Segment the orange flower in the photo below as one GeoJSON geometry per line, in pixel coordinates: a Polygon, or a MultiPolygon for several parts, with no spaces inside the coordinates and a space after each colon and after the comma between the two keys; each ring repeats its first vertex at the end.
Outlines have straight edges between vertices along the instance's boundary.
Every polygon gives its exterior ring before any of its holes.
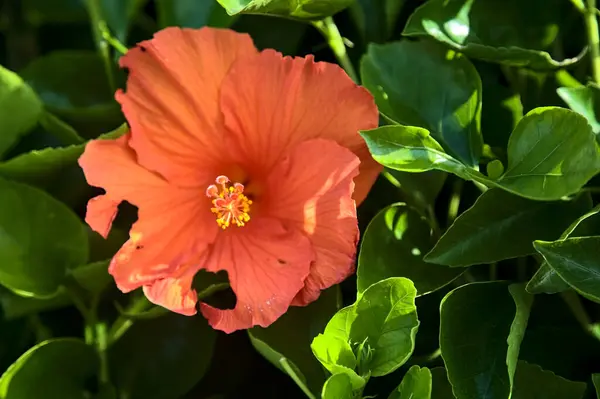
{"type": "Polygon", "coordinates": [[[166,28],[121,57],[121,66],[129,70],[126,92],[116,94],[129,123],[130,133],[114,141],[91,141],[79,161],[90,185],[105,188],[105,194],[89,200],[86,222],[106,238],[120,202],[127,201],[138,207],[138,221],[131,227],[130,238],[112,259],[109,270],[121,291],[128,292],[140,287],[151,302],[185,315],[196,314],[197,295],[192,286],[193,277],[201,268],[211,272],[225,270],[238,300],[234,309],[223,310],[201,303],[201,311],[214,328],[229,332],[258,325],[269,326],[292,305],[303,306],[317,299],[321,290],[343,281],[353,270],[358,232],[354,199],[362,202],[380,170],[357,131],[378,126],[378,112],[370,93],[353,83],[338,66],[305,58],[289,58],[269,49],[258,53],[248,35],[213,28],[192,29],[166,28]]]}

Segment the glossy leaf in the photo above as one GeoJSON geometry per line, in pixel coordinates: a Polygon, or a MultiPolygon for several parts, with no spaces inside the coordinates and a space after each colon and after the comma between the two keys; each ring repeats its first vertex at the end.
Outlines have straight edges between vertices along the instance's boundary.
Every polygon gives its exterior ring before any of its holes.
{"type": "Polygon", "coordinates": [[[29,186],[0,179],[0,228],[3,233],[0,237],[0,283],[10,289],[24,296],[47,297],[56,294],[69,269],[86,263],[88,258],[88,243],[85,228],[77,216],[64,205],[38,189],[29,186]]]}
{"type": "Polygon", "coordinates": [[[361,61],[361,75],[364,86],[373,94],[381,113],[396,123],[411,126],[416,126],[426,129],[451,153],[468,165],[477,166],[482,150],[482,138],[480,128],[481,102],[482,91],[480,78],[472,64],[464,57],[457,54],[449,54],[445,48],[434,43],[405,41],[381,45],[370,45],[367,53],[361,61]]]}
{"type": "MultiPolygon", "coordinates": [[[[35,59],[22,72],[23,79],[27,81],[39,96],[47,109],[71,125],[83,136],[87,138],[94,138],[99,134],[115,128],[124,121],[119,106],[114,99],[114,89],[110,87],[104,63],[100,56],[94,52],[66,50],[60,50],[35,59]]],[[[116,77],[123,77],[120,72],[115,71],[116,77]]]]}
{"type": "Polygon", "coordinates": [[[164,316],[148,320],[139,320],[109,349],[109,360],[112,380],[122,395],[132,399],[177,399],[189,391],[202,377],[209,367],[216,338],[216,332],[208,324],[206,320],[199,316],[192,317],[171,313],[164,316]]]}
{"type": "Polygon", "coordinates": [[[389,277],[406,277],[413,281],[419,296],[437,290],[450,282],[462,273],[462,271],[428,263],[423,260],[424,254],[428,253],[435,243],[429,223],[413,209],[399,202],[379,212],[371,221],[364,234],[359,254],[357,276],[357,288],[359,293],[364,292],[369,286],[389,277]]]}
{"type": "Polygon", "coordinates": [[[359,360],[359,368],[371,371],[371,376],[381,376],[391,373],[407,361],[414,349],[415,339],[419,324],[415,303],[416,290],[412,282],[406,278],[392,277],[381,281],[367,288],[358,299],[354,306],[355,317],[350,326],[349,335],[350,341],[355,344],[364,344],[365,350],[370,354],[359,360]]]}
{"type": "Polygon", "coordinates": [[[197,0],[157,0],[157,9],[158,19],[160,27],[177,26],[191,28],[199,28],[204,26],[221,27],[228,27],[235,21],[235,17],[229,16],[221,5],[215,0],[195,1],[197,0]]]}
{"type": "Polygon", "coordinates": [[[440,333],[440,345],[449,380],[453,387],[453,392],[457,399],[478,398],[507,398],[511,392],[514,373],[518,357],[519,346],[524,334],[531,305],[530,297],[525,294],[522,286],[509,287],[507,283],[501,282],[470,283],[452,291],[443,299],[440,309],[441,320],[440,333]]]}
{"type": "Polygon", "coordinates": [[[281,363],[283,358],[293,368],[299,377],[313,393],[319,393],[327,376],[313,355],[310,345],[313,340],[325,327],[329,320],[338,308],[338,297],[339,293],[336,286],[322,293],[319,299],[306,307],[292,307],[277,321],[267,328],[256,327],[248,331],[254,346],[263,356],[277,367],[288,373],[281,363]]]}
{"type": "Polygon", "coordinates": [[[0,378],[0,398],[7,399],[42,398],[51,399],[87,399],[92,394],[86,388],[86,381],[95,375],[99,368],[99,361],[96,353],[92,347],[77,339],[65,338],[45,341],[32,348],[21,356],[0,378]]]}
{"type": "Polygon", "coordinates": [[[542,241],[534,241],[534,248],[540,253],[551,268],[567,283],[575,290],[589,299],[600,303],[600,236],[593,236],[591,237],[581,237],[569,238],[552,242],[542,241]]]}
{"type": "Polygon", "coordinates": [[[389,399],[431,399],[432,391],[432,375],[430,370],[425,367],[422,368],[415,365],[410,368],[404,376],[402,382],[388,398],[389,399]]]}
{"type": "Polygon", "coordinates": [[[350,378],[345,374],[334,374],[328,379],[323,387],[321,398],[324,399],[353,399],[353,391],[350,378]]]}
{"type": "Polygon", "coordinates": [[[420,127],[396,125],[390,125],[367,131],[360,132],[366,142],[370,152],[375,160],[386,167],[400,171],[411,172],[423,172],[436,169],[454,174],[466,180],[475,180],[489,183],[487,178],[475,170],[470,168],[446,153],[439,143],[431,136],[429,131],[420,127]]]}
{"type": "Polygon", "coordinates": [[[217,0],[226,10],[229,15],[249,13],[256,14],[269,14],[304,20],[317,20],[334,14],[349,6],[352,0],[302,0],[289,2],[289,0],[217,0]]]}
{"type": "Polygon", "coordinates": [[[360,389],[364,387],[366,381],[354,371],[358,364],[350,340],[350,327],[356,316],[353,305],[338,311],[331,319],[328,323],[323,333],[316,336],[311,343],[311,348],[314,355],[328,371],[334,374],[344,374],[349,377],[353,389],[360,389]]]}
{"type": "Polygon", "coordinates": [[[4,153],[14,145],[20,137],[26,133],[35,126],[42,113],[43,108],[41,102],[33,90],[15,73],[1,66],[0,68],[0,160],[4,153]]]}
{"type": "MultiPolygon", "coordinates": [[[[552,294],[564,291],[570,288],[568,284],[544,261],[527,285],[527,291],[534,294],[543,293],[552,294]]],[[[598,206],[577,219],[562,233],[559,239],[563,239],[571,237],[577,237],[592,236],[600,233],[600,208],[598,206]]]]}
{"type": "Polygon", "coordinates": [[[583,115],[591,126],[595,134],[600,134],[600,87],[594,83],[590,83],[586,86],[570,87],[561,87],[557,89],[557,93],[572,110],[583,115]]]}
{"type": "Polygon", "coordinates": [[[522,361],[519,361],[515,377],[515,385],[511,399],[582,399],[586,389],[586,384],[582,382],[577,382],[571,381],[556,375],[550,371],[543,370],[540,366],[522,361]]]}
{"type": "Polygon", "coordinates": [[[456,267],[461,267],[494,262],[535,253],[532,242],[537,239],[549,239],[558,238],[565,228],[567,228],[573,219],[581,215],[591,208],[591,200],[589,195],[581,195],[576,200],[547,202],[529,200],[499,189],[490,189],[481,195],[472,207],[458,217],[424,259],[429,262],[456,267]]]}
{"type": "Polygon", "coordinates": [[[470,57],[507,65],[537,69],[559,68],[575,63],[583,54],[575,58],[560,60],[554,60],[547,51],[556,38],[558,31],[557,23],[560,15],[560,1],[533,0],[524,5],[518,0],[493,0],[489,1],[465,0],[431,0],[420,6],[410,18],[402,34],[409,36],[430,36],[454,49],[463,52],[470,57]]]}
{"type": "Polygon", "coordinates": [[[532,110],[520,121],[510,137],[508,148],[508,165],[505,173],[496,183],[507,190],[525,197],[541,200],[557,199],[576,192],[593,176],[600,171],[600,162],[599,149],[591,128],[584,117],[570,110],[556,107],[545,107],[532,110]]]}

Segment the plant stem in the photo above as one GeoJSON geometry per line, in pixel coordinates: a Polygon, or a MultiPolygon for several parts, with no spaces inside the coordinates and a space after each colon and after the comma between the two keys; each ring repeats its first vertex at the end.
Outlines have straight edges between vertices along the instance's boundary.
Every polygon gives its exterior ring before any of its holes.
{"type": "Polygon", "coordinates": [[[104,21],[100,21],[99,28],[103,39],[117,51],[122,55],[126,54],[128,52],[128,48],[116,38],[112,36],[108,28],[108,27],[104,21]]]}
{"type": "Polygon", "coordinates": [[[596,0],[587,0],[587,8],[584,15],[585,23],[587,31],[588,42],[590,53],[592,69],[592,74],[594,82],[600,84],[600,36],[598,26],[597,16],[595,11],[596,7],[596,0]]]}
{"type": "MultiPolygon", "coordinates": [[[[114,323],[110,329],[106,341],[106,345],[110,346],[126,333],[128,329],[132,327],[135,321],[130,315],[138,313],[148,310],[154,306],[144,295],[141,295],[134,299],[130,305],[114,323]]],[[[197,299],[201,300],[208,297],[217,292],[227,289],[230,285],[227,283],[221,283],[209,286],[198,294],[197,299]]]]}
{"type": "Polygon", "coordinates": [[[113,93],[117,89],[116,85],[110,53],[110,48],[103,36],[103,26],[107,26],[106,25],[102,18],[101,13],[102,15],[101,9],[100,0],[87,0],[86,4],[92,27],[92,32],[97,49],[103,61],[110,88],[113,93]]]}
{"type": "Polygon", "coordinates": [[[565,302],[568,306],[574,316],[580,324],[584,330],[596,339],[600,340],[600,330],[597,324],[592,323],[579,298],[577,293],[570,291],[561,292],[561,296],[565,302]]]}
{"type": "Polygon", "coordinates": [[[106,324],[98,320],[97,314],[97,310],[99,299],[96,295],[92,300],[89,307],[84,299],[86,292],[74,278],[67,278],[64,283],[65,288],[70,296],[72,301],[84,318],[85,323],[84,334],[86,344],[94,346],[100,360],[100,372],[98,377],[99,383],[104,384],[109,383],[109,376],[108,361],[106,352],[107,348],[106,328],[106,324]]]}
{"type": "Polygon", "coordinates": [[[457,179],[453,185],[453,191],[449,202],[447,219],[447,223],[448,227],[452,224],[458,215],[464,181],[461,179],[457,179]]]}
{"type": "Polygon", "coordinates": [[[320,21],[313,22],[313,24],[321,33],[325,38],[338,61],[347,74],[354,82],[358,83],[358,77],[348,56],[345,43],[332,17],[328,17],[320,21]]]}
{"type": "MultiPolygon", "coordinates": [[[[129,317],[125,315],[121,315],[115,322],[112,326],[108,335],[107,343],[109,346],[116,342],[120,337],[124,335],[127,330],[134,324],[134,320],[129,317]]],[[[144,295],[142,295],[135,299],[128,308],[126,313],[128,314],[141,312],[147,309],[152,305],[147,299],[144,295]]]]}

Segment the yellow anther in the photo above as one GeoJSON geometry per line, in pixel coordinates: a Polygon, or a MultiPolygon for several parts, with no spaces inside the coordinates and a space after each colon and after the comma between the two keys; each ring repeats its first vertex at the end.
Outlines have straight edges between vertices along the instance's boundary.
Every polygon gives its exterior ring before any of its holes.
{"type": "Polygon", "coordinates": [[[217,185],[210,185],[205,192],[208,197],[213,198],[211,212],[215,213],[217,217],[217,223],[223,230],[232,225],[240,227],[245,225],[250,219],[249,213],[252,202],[248,197],[243,194],[244,186],[238,182],[229,187],[230,180],[225,176],[217,176],[216,181],[217,185]]]}

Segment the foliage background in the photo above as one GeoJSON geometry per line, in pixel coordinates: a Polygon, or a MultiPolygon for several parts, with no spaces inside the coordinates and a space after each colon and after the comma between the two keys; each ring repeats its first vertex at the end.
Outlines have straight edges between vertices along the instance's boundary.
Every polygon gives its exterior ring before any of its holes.
{"type": "MultiPolygon", "coordinates": [[[[538,0],[329,0],[277,1],[221,0],[232,12],[249,3],[245,11],[230,17],[216,0],[0,0],[0,130],[0,373],[0,399],[58,398],[233,398],[253,396],[280,398],[325,397],[456,398],[567,398],[596,398],[592,375],[600,372],[600,261],[598,200],[600,160],[595,134],[600,132],[599,106],[600,60],[595,0],[538,0]],[[87,200],[95,195],[76,163],[86,141],[101,136],[111,138],[123,132],[123,117],[112,93],[126,81],[116,66],[120,46],[132,46],[164,26],[225,27],[250,34],[259,48],[274,48],[288,55],[314,54],[319,61],[338,62],[375,95],[381,114],[381,129],[363,134],[375,158],[387,167],[358,213],[362,236],[357,274],[305,309],[292,309],[271,327],[226,335],[212,331],[201,317],[177,316],[151,306],[137,293],[121,295],[106,272],[108,261],[123,241],[136,210],[125,205],[107,242],[81,223],[87,200]],[[340,342],[324,327],[344,305],[356,316],[340,342]],[[393,333],[384,346],[381,339],[384,330],[393,333]],[[514,158],[526,165],[518,171],[514,158]]],[[[208,302],[230,307],[233,298],[225,288],[226,276],[200,275],[196,285],[208,302]]]]}

